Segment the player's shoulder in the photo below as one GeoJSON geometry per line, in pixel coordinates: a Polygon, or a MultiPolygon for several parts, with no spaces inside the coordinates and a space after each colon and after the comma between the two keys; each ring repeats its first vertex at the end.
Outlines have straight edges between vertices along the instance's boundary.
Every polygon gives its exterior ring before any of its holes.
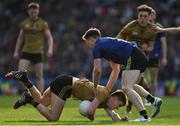
{"type": "Polygon", "coordinates": [[[29,25],[30,21],[29,18],[26,18],[22,20],[19,24],[22,29],[25,25],[29,25]]]}
{"type": "Polygon", "coordinates": [[[28,23],[30,21],[29,18],[26,18],[22,20],[21,23],[22,24],[28,23]]]}
{"type": "Polygon", "coordinates": [[[48,22],[46,20],[39,17],[39,18],[38,22],[43,25],[48,25],[48,22]]]}
{"type": "Polygon", "coordinates": [[[133,20],[126,25],[130,28],[135,26],[138,25],[138,21],[137,20],[133,20]]]}
{"type": "Polygon", "coordinates": [[[150,22],[148,22],[147,27],[147,28],[151,28],[154,27],[155,24],[150,22]]]}

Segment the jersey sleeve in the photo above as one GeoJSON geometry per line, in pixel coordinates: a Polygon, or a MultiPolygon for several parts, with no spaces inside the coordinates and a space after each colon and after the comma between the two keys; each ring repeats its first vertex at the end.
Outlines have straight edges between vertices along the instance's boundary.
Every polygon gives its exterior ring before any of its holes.
{"type": "Polygon", "coordinates": [[[96,45],[93,50],[93,57],[94,59],[101,58],[100,46],[98,45],[96,45]]]}
{"type": "Polygon", "coordinates": [[[127,33],[128,31],[128,27],[126,26],[121,30],[120,35],[118,38],[126,40],[127,33]]]}
{"type": "Polygon", "coordinates": [[[19,26],[21,30],[24,30],[25,21],[21,21],[23,22],[20,22],[19,26]]]}
{"type": "Polygon", "coordinates": [[[43,31],[47,31],[45,30],[49,29],[48,23],[45,21],[43,23],[43,31]]]}
{"type": "Polygon", "coordinates": [[[120,33],[120,36],[118,38],[126,40],[128,35],[129,35],[131,25],[132,25],[134,21],[133,21],[129,23],[125,26],[123,28],[120,33]]]}
{"type": "MultiPolygon", "coordinates": [[[[159,37],[165,37],[166,35],[167,34],[163,32],[159,32],[161,33],[158,33],[159,37]]],[[[163,24],[162,26],[161,24],[157,22],[156,25],[161,28],[163,28],[163,24]]]]}

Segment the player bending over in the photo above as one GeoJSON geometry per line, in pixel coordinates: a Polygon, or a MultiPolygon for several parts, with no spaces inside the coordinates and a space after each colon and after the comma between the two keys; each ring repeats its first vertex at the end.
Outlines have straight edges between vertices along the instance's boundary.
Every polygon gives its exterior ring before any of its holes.
{"type": "Polygon", "coordinates": [[[38,89],[34,86],[28,78],[27,75],[27,71],[11,71],[10,73],[6,74],[6,77],[9,78],[16,79],[24,83],[24,84],[28,89],[30,93],[27,92],[27,91],[22,94],[21,99],[17,101],[14,105],[14,109],[17,109],[22,106],[28,103],[32,105],[49,121],[58,121],[59,119],[65,104],[67,98],[68,98],[72,95],[74,99],[81,100],[93,100],[89,108],[94,110],[94,114],[92,115],[88,115],[87,113],[87,116],[91,121],[94,120],[94,116],[96,108],[103,108],[112,119],[114,121],[126,121],[129,119],[126,117],[121,118],[117,113],[116,114],[113,110],[125,105],[126,103],[127,98],[124,92],[120,90],[117,90],[111,94],[109,90],[106,87],[98,85],[97,90],[97,96],[94,98],[93,87],[94,89],[94,84],[87,79],[81,79],[68,75],[63,75],[59,76],[54,80],[51,82],[50,87],[47,88],[43,95],[42,96],[38,89]],[[96,101],[99,101],[100,105],[95,107],[93,103],[94,99],[96,99],[96,101]],[[51,105],[51,107],[50,108],[47,106],[51,105]]]}

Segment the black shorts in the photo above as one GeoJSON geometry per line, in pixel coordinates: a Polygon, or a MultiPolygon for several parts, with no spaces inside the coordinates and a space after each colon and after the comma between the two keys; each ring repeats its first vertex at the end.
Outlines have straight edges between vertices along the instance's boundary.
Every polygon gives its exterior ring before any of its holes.
{"type": "Polygon", "coordinates": [[[21,59],[24,59],[29,60],[35,64],[43,62],[43,54],[39,53],[32,53],[22,52],[21,57],[21,59]]]}
{"type": "Polygon", "coordinates": [[[132,70],[140,70],[141,73],[144,72],[147,66],[147,62],[148,62],[147,58],[144,53],[141,52],[138,48],[134,48],[131,55],[128,60],[126,66],[126,71],[127,69],[132,70]]]}
{"type": "Polygon", "coordinates": [[[148,62],[148,67],[152,68],[151,67],[159,68],[159,59],[157,58],[155,59],[149,59],[148,62]]]}
{"type": "Polygon", "coordinates": [[[73,77],[69,75],[61,75],[59,76],[55,79],[55,80],[51,82],[50,87],[51,92],[52,92],[60,98],[66,101],[66,99],[70,97],[72,92],[72,89],[73,77]]]}

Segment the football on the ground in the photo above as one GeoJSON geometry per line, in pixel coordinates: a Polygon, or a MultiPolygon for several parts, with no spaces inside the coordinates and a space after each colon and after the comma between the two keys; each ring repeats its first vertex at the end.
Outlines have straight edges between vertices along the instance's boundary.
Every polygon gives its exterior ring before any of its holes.
{"type": "Polygon", "coordinates": [[[87,111],[89,107],[91,104],[91,102],[87,100],[85,100],[81,102],[79,106],[79,111],[81,115],[86,116],[87,111]]]}

